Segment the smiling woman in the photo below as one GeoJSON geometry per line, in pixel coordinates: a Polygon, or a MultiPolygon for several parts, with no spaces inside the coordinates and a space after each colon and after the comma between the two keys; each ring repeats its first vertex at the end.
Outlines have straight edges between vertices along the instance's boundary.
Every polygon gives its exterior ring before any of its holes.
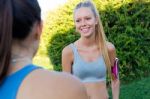
{"type": "MultiPolygon", "coordinates": [[[[115,49],[114,45],[106,39],[105,33],[103,29],[103,26],[101,21],[100,16],[95,6],[92,2],[92,0],[86,0],[78,3],[75,8],[73,14],[73,18],[75,26],[76,31],[80,34],[80,38],[74,42],[73,42],[65,47],[62,52],[62,68],[64,72],[67,72],[72,74],[79,78],[83,83],[84,84],[87,91],[87,93],[90,97],[90,99],[108,99],[109,97],[107,92],[106,81],[107,73],[112,76],[111,73],[111,69],[114,65],[115,60],[116,56],[115,49]]],[[[119,78],[114,78],[116,79],[112,79],[112,87],[113,99],[119,99],[119,78]]]]}

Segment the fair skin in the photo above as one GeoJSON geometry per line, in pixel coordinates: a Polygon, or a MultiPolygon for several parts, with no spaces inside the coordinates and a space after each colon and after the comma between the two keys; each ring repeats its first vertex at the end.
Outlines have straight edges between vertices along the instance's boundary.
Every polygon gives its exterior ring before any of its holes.
{"type": "MultiPolygon", "coordinates": [[[[78,40],[74,42],[74,44],[76,47],[80,56],[83,60],[87,62],[91,62],[96,61],[101,54],[101,53],[97,44],[95,40],[95,26],[97,23],[98,22],[97,17],[96,18],[90,8],[85,7],[81,7],[75,11],[74,18],[76,29],[80,34],[81,36],[78,40]]],[[[89,99],[108,99],[108,95],[106,86],[106,82],[104,81],[101,82],[85,83],[84,84],[85,86],[88,94],[91,98],[89,99]]],[[[62,54],[62,61],[63,71],[71,73],[71,71],[72,65],[74,61],[74,57],[72,49],[68,46],[67,46],[63,49],[62,54]]],[[[108,41],[107,46],[109,55],[112,66],[115,60],[116,55],[115,52],[115,48],[113,44],[109,42],[108,41]]],[[[113,95],[113,99],[118,99],[119,91],[115,89],[119,89],[119,80],[112,80],[112,87],[113,95]]]]}
{"type": "MultiPolygon", "coordinates": [[[[16,99],[88,99],[85,88],[84,87],[80,81],[76,78],[72,76],[65,73],[59,73],[42,69],[37,69],[30,73],[23,81],[20,87],[19,88],[16,99]]],[[[42,29],[42,25],[38,23],[35,23],[31,32],[27,38],[25,40],[21,41],[17,40],[13,40],[12,49],[12,60],[15,60],[15,62],[13,62],[11,61],[9,70],[8,75],[10,75],[15,72],[21,69],[25,66],[31,63],[32,61],[33,56],[34,56],[39,44],[40,37],[42,29]],[[22,57],[22,61],[21,59],[22,57]]]]}

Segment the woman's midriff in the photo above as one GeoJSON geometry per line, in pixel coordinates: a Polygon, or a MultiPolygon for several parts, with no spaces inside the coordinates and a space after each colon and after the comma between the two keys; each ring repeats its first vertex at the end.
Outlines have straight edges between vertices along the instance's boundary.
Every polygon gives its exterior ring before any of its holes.
{"type": "Polygon", "coordinates": [[[86,88],[88,96],[89,94],[90,99],[108,99],[108,95],[106,85],[106,83],[102,81],[103,82],[94,82],[84,83],[84,84],[86,88]]]}

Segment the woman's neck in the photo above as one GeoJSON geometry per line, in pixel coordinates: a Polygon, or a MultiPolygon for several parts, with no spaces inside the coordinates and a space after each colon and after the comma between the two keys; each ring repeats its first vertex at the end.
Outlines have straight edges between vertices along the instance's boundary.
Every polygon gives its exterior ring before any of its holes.
{"type": "Polygon", "coordinates": [[[14,45],[12,47],[11,57],[10,64],[9,68],[8,75],[13,73],[14,72],[15,72],[20,69],[29,64],[32,64],[32,59],[34,55],[34,52],[31,48],[27,47],[23,46],[25,47],[14,45]]]}
{"type": "Polygon", "coordinates": [[[15,43],[17,42],[13,43],[12,47],[11,58],[12,60],[25,59],[27,58],[32,59],[32,58],[34,55],[34,49],[33,51],[32,47],[29,46],[29,43],[28,45],[21,43],[15,43]]]}
{"type": "Polygon", "coordinates": [[[22,47],[22,48],[18,46],[13,46],[12,49],[11,55],[11,59],[10,64],[13,65],[21,64],[19,65],[23,64],[23,65],[27,63],[28,65],[28,63],[32,63],[33,53],[33,52],[30,48],[22,47]]]}
{"type": "Polygon", "coordinates": [[[95,39],[91,38],[90,39],[88,38],[89,39],[85,38],[81,38],[77,41],[77,45],[85,47],[88,47],[97,46],[95,39]]]}
{"type": "Polygon", "coordinates": [[[13,73],[28,65],[28,64],[32,64],[32,57],[30,56],[25,55],[22,53],[21,52],[19,56],[19,53],[15,55],[13,53],[11,57],[10,64],[8,74],[8,75],[13,73]],[[23,57],[23,55],[24,55],[24,56],[23,57]]]}

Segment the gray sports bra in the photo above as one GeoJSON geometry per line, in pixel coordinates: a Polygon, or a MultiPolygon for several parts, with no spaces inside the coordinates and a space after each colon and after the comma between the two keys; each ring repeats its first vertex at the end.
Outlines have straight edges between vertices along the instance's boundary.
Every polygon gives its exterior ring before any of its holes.
{"type": "Polygon", "coordinates": [[[75,45],[74,44],[70,44],[71,49],[72,48],[74,56],[74,61],[72,67],[72,71],[73,75],[77,76],[82,82],[93,82],[102,81],[106,81],[106,67],[103,57],[101,56],[96,60],[92,62],[87,62],[83,59],[81,57],[79,54],[77,49],[75,45]]]}

